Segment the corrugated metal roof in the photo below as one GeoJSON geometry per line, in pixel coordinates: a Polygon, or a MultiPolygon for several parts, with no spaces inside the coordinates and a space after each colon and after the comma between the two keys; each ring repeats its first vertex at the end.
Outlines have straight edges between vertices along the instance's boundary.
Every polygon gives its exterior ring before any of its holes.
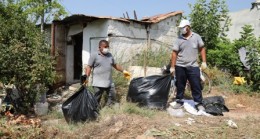
{"type": "Polygon", "coordinates": [[[91,22],[95,20],[102,19],[109,19],[121,21],[126,22],[135,21],[133,22],[146,23],[156,23],[161,21],[169,17],[184,13],[181,11],[175,11],[177,12],[172,12],[164,14],[161,14],[147,18],[145,18],[141,20],[130,19],[124,18],[118,18],[110,16],[93,16],[81,14],[75,14],[65,18],[61,20],[55,20],[52,22],[59,22],[67,24],[71,24],[81,22],[91,22]]]}

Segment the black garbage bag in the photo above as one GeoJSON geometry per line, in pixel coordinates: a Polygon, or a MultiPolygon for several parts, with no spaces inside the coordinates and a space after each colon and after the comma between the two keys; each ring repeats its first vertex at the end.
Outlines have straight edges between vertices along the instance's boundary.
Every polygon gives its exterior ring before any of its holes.
{"type": "Polygon", "coordinates": [[[170,74],[162,76],[158,75],[157,75],[145,77],[135,78],[130,82],[129,88],[127,96],[127,101],[137,103],[141,106],[146,106],[150,108],[163,109],[165,109],[167,104],[168,96],[170,88],[172,76],[170,74]]]}
{"type": "Polygon", "coordinates": [[[221,96],[215,96],[211,97],[208,97],[203,99],[203,104],[205,108],[205,110],[206,112],[215,116],[223,116],[223,112],[229,112],[229,109],[225,106],[225,102],[223,97],[221,96]]]}
{"type": "Polygon", "coordinates": [[[93,95],[85,86],[81,86],[81,87],[78,91],[65,101],[62,105],[62,110],[65,118],[68,123],[73,123],[89,121],[94,120],[98,117],[99,111],[99,106],[97,101],[93,95]]]}

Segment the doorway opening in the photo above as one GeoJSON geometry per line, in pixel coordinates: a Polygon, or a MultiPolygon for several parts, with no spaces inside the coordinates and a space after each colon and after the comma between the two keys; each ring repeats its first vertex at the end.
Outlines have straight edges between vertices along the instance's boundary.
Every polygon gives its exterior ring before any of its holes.
{"type": "Polygon", "coordinates": [[[83,33],[78,33],[80,34],[75,35],[72,37],[74,44],[74,74],[73,76],[74,80],[79,80],[81,75],[82,75],[82,57],[83,41],[83,33]]]}

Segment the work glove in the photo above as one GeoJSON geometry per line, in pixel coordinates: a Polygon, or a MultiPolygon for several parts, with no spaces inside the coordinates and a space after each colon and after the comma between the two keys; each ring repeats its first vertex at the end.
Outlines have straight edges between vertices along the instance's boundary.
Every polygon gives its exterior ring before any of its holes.
{"type": "Polygon", "coordinates": [[[130,80],[131,76],[131,73],[127,72],[129,71],[124,70],[123,73],[125,78],[129,80],[130,80]]]}
{"type": "Polygon", "coordinates": [[[175,68],[171,67],[170,69],[170,73],[172,74],[173,77],[175,74],[175,68]]]}
{"type": "Polygon", "coordinates": [[[86,75],[82,75],[80,79],[81,81],[82,86],[83,85],[87,85],[88,83],[88,76],[86,75]]]}
{"type": "Polygon", "coordinates": [[[205,70],[207,67],[207,66],[206,62],[202,62],[201,66],[201,70],[205,70]]]}

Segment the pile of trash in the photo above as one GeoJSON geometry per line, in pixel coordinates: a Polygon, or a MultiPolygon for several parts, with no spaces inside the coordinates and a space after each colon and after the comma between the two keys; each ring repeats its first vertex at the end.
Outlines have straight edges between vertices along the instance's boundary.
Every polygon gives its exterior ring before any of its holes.
{"type": "Polygon", "coordinates": [[[131,102],[138,103],[138,105],[143,106],[150,108],[161,109],[165,109],[167,104],[169,92],[170,90],[172,77],[169,73],[169,75],[162,75],[164,76],[158,75],[148,76],[146,77],[134,78],[130,83],[128,92],[127,97],[127,101],[131,102]]]}
{"type": "MultiPolygon", "coordinates": [[[[162,109],[166,109],[170,115],[173,115],[177,117],[181,117],[184,116],[185,112],[181,109],[174,109],[170,106],[174,106],[176,102],[174,102],[170,103],[169,107],[167,109],[167,104],[169,97],[169,92],[170,90],[172,77],[171,74],[167,74],[169,75],[157,75],[149,76],[145,77],[135,78],[130,82],[129,88],[127,96],[127,101],[131,102],[136,103],[140,106],[142,106],[150,108],[162,109]]],[[[204,108],[205,106],[205,111],[198,111],[195,107],[195,102],[192,100],[184,100],[184,110],[193,115],[197,115],[212,116],[210,115],[219,116],[223,116],[223,112],[228,112],[229,110],[225,105],[224,98],[220,96],[212,96],[214,97],[210,97],[204,98],[203,103],[204,108]]]]}
{"type": "MultiPolygon", "coordinates": [[[[47,115],[49,110],[57,111],[63,113],[66,121],[69,123],[85,122],[86,121],[95,120],[99,114],[99,105],[92,93],[88,89],[87,87],[78,83],[79,84],[74,84],[70,86],[64,86],[59,88],[48,94],[48,92],[43,94],[39,98],[39,100],[35,103],[34,107],[34,111],[36,115],[41,116],[47,115]]],[[[0,96],[0,110],[1,114],[9,118],[10,124],[23,123],[28,123],[32,122],[31,124],[36,123],[30,119],[26,119],[25,115],[19,115],[17,112],[14,116],[15,111],[19,106],[16,100],[18,100],[19,96],[18,90],[13,86],[11,87],[2,89],[0,96]]]]}
{"type": "MultiPolygon", "coordinates": [[[[66,100],[72,95],[75,93],[76,89],[75,85],[66,87],[64,86],[57,89],[52,94],[48,95],[45,93],[41,95],[39,101],[35,103],[34,109],[35,113],[40,116],[45,115],[47,114],[49,109],[52,110],[56,110],[61,112],[61,104],[66,100]]],[[[20,105],[19,100],[20,96],[18,91],[14,85],[5,85],[4,87],[0,87],[0,111],[4,116],[4,113],[8,111],[12,113],[14,113],[16,108],[18,108],[20,105]]]]}
{"type": "Polygon", "coordinates": [[[77,84],[73,84],[69,86],[63,86],[56,89],[55,89],[53,93],[49,94],[46,96],[47,100],[45,101],[47,101],[49,105],[49,109],[52,110],[53,110],[57,111],[62,112],[62,108],[61,108],[63,103],[70,97],[78,90],[79,87],[80,89],[80,85],[79,83],[77,84]]]}
{"type": "Polygon", "coordinates": [[[201,116],[223,116],[223,112],[229,112],[229,110],[225,105],[224,98],[221,96],[211,96],[213,97],[208,97],[204,98],[203,103],[204,108],[205,106],[205,111],[200,111],[202,110],[197,111],[197,110],[195,107],[195,102],[192,100],[184,100],[183,110],[182,108],[178,109],[173,109],[172,107],[177,103],[175,102],[170,103],[170,105],[167,109],[167,112],[171,115],[177,117],[182,117],[185,115],[185,111],[186,112],[192,115],[201,116]]]}

